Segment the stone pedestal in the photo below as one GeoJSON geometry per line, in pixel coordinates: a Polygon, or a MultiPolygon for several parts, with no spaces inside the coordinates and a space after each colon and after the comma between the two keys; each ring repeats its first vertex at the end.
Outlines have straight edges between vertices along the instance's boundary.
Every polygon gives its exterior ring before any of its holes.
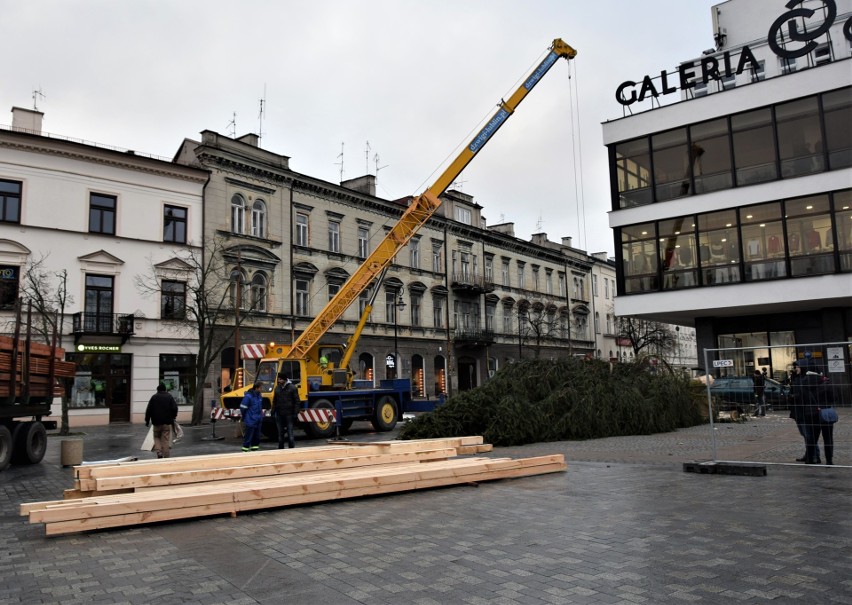
{"type": "Polygon", "coordinates": [[[61,441],[61,463],[63,467],[78,465],[82,464],[83,454],[83,439],[67,439],[61,441]]]}

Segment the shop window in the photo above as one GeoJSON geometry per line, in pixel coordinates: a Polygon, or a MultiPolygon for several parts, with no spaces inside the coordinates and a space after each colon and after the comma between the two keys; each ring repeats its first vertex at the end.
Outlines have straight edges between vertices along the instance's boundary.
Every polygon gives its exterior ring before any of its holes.
{"type": "Polygon", "coordinates": [[[787,224],[787,245],[790,258],[790,266],[791,276],[800,276],[830,273],[834,273],[833,239],[828,194],[787,200],[784,205],[787,224]]]}
{"type": "Polygon", "coordinates": [[[695,220],[693,216],[688,216],[660,222],[658,228],[659,232],[660,264],[662,271],[663,289],[668,290],[692,287],[698,285],[696,244],[695,237],[695,220]]]}
{"type": "MultiPolygon", "coordinates": [[[[852,272],[852,189],[833,193],[834,218],[836,233],[836,245],[840,262],[840,269],[844,272],[852,272]]],[[[829,244],[835,243],[833,239],[829,244]]]]}
{"type": "Polygon", "coordinates": [[[159,381],[165,386],[167,391],[174,397],[178,405],[192,405],[195,399],[196,386],[195,382],[196,372],[196,356],[191,354],[160,354],[159,359],[159,381]]]}
{"type": "Polygon", "coordinates": [[[19,294],[20,266],[4,265],[0,267],[0,309],[13,309],[19,294]]]}
{"type": "Polygon", "coordinates": [[[657,290],[657,265],[656,230],[653,223],[648,223],[621,228],[621,242],[625,293],[637,293],[657,290]]]}
{"type": "Polygon", "coordinates": [[[783,231],[781,205],[779,201],[771,203],[741,208],[739,213],[743,245],[744,275],[745,281],[758,281],[786,277],[785,254],[786,247],[783,231]]]}
{"type": "Polygon", "coordinates": [[[699,260],[703,285],[716,285],[740,281],[739,263],[740,259],[739,239],[737,233],[737,225],[736,214],[733,210],[698,215],[699,260]]]}

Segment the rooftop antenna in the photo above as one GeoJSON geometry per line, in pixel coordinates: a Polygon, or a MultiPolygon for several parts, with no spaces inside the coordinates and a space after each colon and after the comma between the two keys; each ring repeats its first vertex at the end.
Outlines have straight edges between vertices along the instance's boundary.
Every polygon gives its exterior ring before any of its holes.
{"type": "Polygon", "coordinates": [[[227,126],[230,130],[231,137],[235,139],[236,137],[236,116],[237,116],[236,112],[233,112],[233,116],[231,121],[229,122],[227,126]]]}
{"type": "Polygon", "coordinates": [[[365,174],[369,174],[369,154],[371,149],[369,141],[366,141],[365,156],[365,174]]]}
{"type": "Polygon", "coordinates": [[[337,157],[340,161],[334,164],[340,166],[340,182],[342,183],[344,179],[344,142],[341,142],[341,152],[337,157]]]}
{"type": "Polygon", "coordinates": [[[453,188],[461,192],[463,191],[463,187],[467,180],[459,179],[457,180],[452,182],[448,188],[448,189],[453,188]]]}
{"type": "Polygon", "coordinates": [[[258,117],[259,121],[258,142],[258,146],[260,146],[260,141],[262,141],[263,133],[262,127],[264,115],[264,107],[266,100],[266,83],[264,86],[263,97],[259,101],[259,115],[258,117]]]}
{"type": "Polygon", "coordinates": [[[385,168],[389,165],[379,166],[380,162],[379,154],[375,154],[374,159],[375,165],[375,169],[376,181],[378,184],[378,175],[380,170],[385,168]]]}
{"type": "Polygon", "coordinates": [[[536,229],[538,233],[542,230],[543,222],[542,216],[540,212],[540,214],[538,220],[536,224],[536,229]]]}
{"type": "Polygon", "coordinates": [[[506,223],[505,222],[505,214],[501,213],[500,216],[500,220],[499,218],[500,224],[506,223]]]}
{"type": "Polygon", "coordinates": [[[33,90],[32,96],[33,100],[33,107],[34,111],[38,111],[37,103],[39,97],[42,99],[47,99],[41,88],[41,85],[37,90],[33,90]]]}

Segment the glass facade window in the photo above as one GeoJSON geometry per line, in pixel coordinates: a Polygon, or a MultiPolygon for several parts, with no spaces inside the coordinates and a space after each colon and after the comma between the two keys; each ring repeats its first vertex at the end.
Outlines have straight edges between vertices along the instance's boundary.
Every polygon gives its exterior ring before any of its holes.
{"type": "Polygon", "coordinates": [[[783,228],[781,202],[775,202],[740,208],[740,220],[743,245],[744,275],[745,281],[757,281],[782,277],[786,276],[785,257],[785,242],[783,228]]]}
{"type": "Polygon", "coordinates": [[[365,227],[358,227],[358,257],[363,259],[367,257],[369,253],[369,230],[365,227]]]}
{"type": "Polygon", "coordinates": [[[781,164],[781,173],[783,177],[791,177],[814,173],[824,170],[824,152],[819,117],[818,98],[814,96],[778,105],[775,110],[778,145],[781,164]]]}
{"type": "Polygon", "coordinates": [[[772,113],[770,108],[764,108],[732,116],[731,123],[736,180],[738,185],[747,185],[778,179],[775,155],[775,147],[772,123],[772,113]]]}
{"type": "Polygon", "coordinates": [[[837,252],[840,264],[840,268],[842,272],[852,272],[852,189],[834,193],[833,205],[836,236],[832,238],[830,244],[836,243],[837,252]]]}
{"type": "Polygon", "coordinates": [[[834,272],[833,238],[828,195],[817,195],[785,201],[785,210],[787,225],[787,242],[790,259],[790,271],[792,276],[799,276],[834,272]]]}
{"type": "Polygon", "coordinates": [[[309,284],[308,280],[296,279],[295,282],[295,291],[296,315],[305,316],[309,315],[309,284]]]}
{"type": "Polygon", "coordinates": [[[723,211],[699,215],[698,220],[698,230],[699,258],[703,285],[713,285],[740,281],[739,272],[740,255],[736,213],[735,209],[723,211]]]}
{"type": "Polygon", "coordinates": [[[697,270],[697,258],[695,241],[695,223],[694,218],[690,216],[660,222],[658,227],[660,256],[659,260],[662,271],[662,286],[665,290],[686,288],[698,285],[697,270]]]}
{"type": "Polygon", "coordinates": [[[852,94],[848,88],[824,94],[822,99],[829,167],[832,170],[852,166],[852,117],[852,94]]]}
{"type": "Polygon", "coordinates": [[[730,146],[730,139],[727,119],[723,118],[695,125],[690,128],[693,176],[696,193],[704,193],[732,187],[732,166],[730,146]]]}
{"type": "Polygon", "coordinates": [[[681,197],[688,194],[690,189],[690,156],[688,151],[686,127],[661,133],[652,136],[653,164],[655,195],[656,201],[664,201],[681,197]]]}
{"type": "Polygon", "coordinates": [[[615,148],[615,159],[617,182],[619,197],[619,207],[625,208],[648,204],[652,202],[651,187],[651,157],[648,138],[642,138],[620,143],[615,148]]]}
{"type": "Polygon", "coordinates": [[[256,311],[263,312],[267,312],[267,295],[268,291],[266,275],[261,272],[258,272],[253,275],[251,285],[251,299],[252,309],[256,311]]]}
{"type": "Polygon", "coordinates": [[[657,290],[657,269],[656,230],[654,223],[648,223],[623,228],[621,232],[621,242],[624,271],[624,279],[625,293],[636,293],[657,290]]]}
{"type": "Polygon", "coordinates": [[[243,234],[245,227],[245,200],[241,195],[235,194],[231,200],[231,232],[237,234],[243,234]]]}
{"type": "Polygon", "coordinates": [[[735,187],[744,186],[849,167],[852,163],[852,88],[848,87],[679,128],[656,133],[611,145],[611,173],[614,177],[613,209],[627,208],[735,187]]]}

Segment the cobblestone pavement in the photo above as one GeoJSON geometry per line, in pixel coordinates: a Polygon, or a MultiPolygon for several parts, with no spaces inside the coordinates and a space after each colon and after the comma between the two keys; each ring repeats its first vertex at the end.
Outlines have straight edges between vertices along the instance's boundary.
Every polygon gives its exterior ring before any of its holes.
{"type": "MultiPolygon", "coordinates": [[[[712,458],[711,430],[705,426],[657,435],[496,448],[492,455],[518,457],[563,452],[570,466],[567,473],[272,510],[232,517],[223,516],[48,538],[40,525],[31,525],[17,513],[21,502],[56,499],[72,484],[72,470],[60,465],[60,437],[51,435],[46,459],[37,466],[13,466],[0,474],[0,604],[281,604],[568,604],[769,603],[852,604],[852,468],[770,464],[764,477],[686,473],[682,463],[712,458]]],[[[792,423],[779,415],[764,421],[716,426],[718,460],[785,461],[801,455],[799,441],[789,439],[792,423]]],[[[152,457],[137,450],[147,429],[137,424],[82,428],[85,460],[104,460],[133,455],[152,457]]],[[[174,447],[174,455],[231,452],[240,447],[232,426],[220,423],[216,429],[223,440],[211,442],[212,425],[185,428],[186,438],[174,447]]],[[[391,439],[396,432],[375,434],[356,423],[353,440],[391,439]]],[[[848,417],[837,424],[839,442],[849,444],[848,417]]],[[[836,463],[849,464],[849,448],[836,454],[836,463]]],[[[300,439],[299,448],[321,443],[300,439]]]]}

